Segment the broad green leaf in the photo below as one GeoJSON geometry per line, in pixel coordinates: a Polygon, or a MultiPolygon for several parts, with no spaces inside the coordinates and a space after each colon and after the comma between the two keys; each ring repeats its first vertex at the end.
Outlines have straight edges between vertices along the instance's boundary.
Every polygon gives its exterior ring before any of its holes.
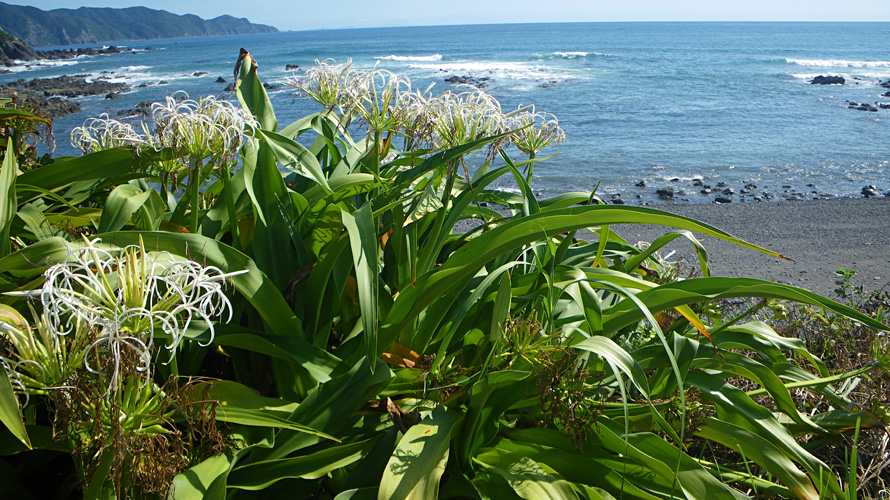
{"type": "Polygon", "coordinates": [[[103,210],[98,229],[99,232],[117,231],[122,229],[130,219],[145,203],[153,191],[152,190],[144,191],[136,186],[129,184],[122,184],[114,189],[109,195],[107,199],[103,210]]]}
{"type": "Polygon", "coordinates": [[[300,144],[288,138],[267,130],[257,130],[258,134],[268,145],[275,158],[283,167],[317,183],[330,192],[331,188],[315,156],[310,151],[300,144]]]}
{"type": "Polygon", "coordinates": [[[528,500],[541,500],[552,499],[577,500],[578,496],[567,481],[555,477],[547,472],[536,462],[530,458],[518,455],[500,449],[491,449],[478,455],[473,461],[487,469],[489,473],[494,473],[505,479],[519,497],[528,500]]]}
{"type": "Polygon", "coordinates": [[[15,218],[17,206],[16,185],[17,178],[19,174],[18,163],[16,159],[12,140],[7,141],[7,149],[0,170],[0,258],[9,254],[11,250],[10,239],[10,231],[13,220],[15,218]]]}
{"type": "Polygon", "coordinates": [[[229,459],[224,455],[218,455],[207,459],[173,478],[170,494],[171,500],[223,500],[226,496],[226,476],[230,468],[229,459]]]}
{"type": "Polygon", "coordinates": [[[362,459],[373,447],[377,439],[373,438],[353,443],[338,445],[305,455],[289,458],[257,462],[235,468],[230,474],[228,480],[228,487],[250,490],[261,490],[281,480],[290,478],[317,479],[324,476],[334,470],[346,467],[362,459]]]}
{"type": "Polygon", "coordinates": [[[339,441],[333,437],[306,426],[292,422],[286,418],[297,408],[297,404],[289,401],[261,396],[248,387],[233,381],[223,380],[196,384],[192,387],[192,399],[199,401],[208,400],[218,402],[215,411],[215,420],[256,427],[267,427],[288,429],[311,434],[331,440],[339,441]]]}
{"type": "Polygon", "coordinates": [[[349,235],[358,288],[358,293],[367,355],[371,360],[378,356],[377,334],[378,328],[378,266],[379,260],[376,222],[371,213],[371,204],[366,204],[352,214],[342,210],[342,221],[349,235]]]}
{"type": "Polygon", "coordinates": [[[418,424],[411,427],[403,436],[386,466],[377,496],[378,500],[429,499],[434,500],[438,497],[439,483],[448,459],[451,435],[456,425],[463,419],[461,415],[442,406],[438,406],[418,424]]]}
{"type": "Polygon", "coordinates": [[[25,226],[35,237],[38,241],[50,238],[59,235],[60,231],[49,223],[43,212],[36,207],[34,203],[30,203],[22,206],[19,210],[16,215],[25,222],[25,226]]]}
{"type": "Polygon", "coordinates": [[[710,417],[707,424],[696,432],[697,436],[719,443],[737,452],[741,451],[745,457],[755,462],[780,481],[800,499],[813,500],[818,500],[820,496],[811,482],[784,453],[768,441],[740,427],[710,417]]]}
{"type": "MultiPolygon", "coordinates": [[[[129,180],[148,176],[148,172],[143,172],[137,155],[130,149],[114,148],[78,157],[60,160],[44,167],[33,169],[23,173],[19,177],[18,182],[39,189],[52,191],[79,182],[92,181],[116,186],[129,180]]],[[[19,204],[29,201],[29,197],[20,196],[19,204]]]]}
{"type": "Polygon", "coordinates": [[[411,212],[402,225],[405,226],[421,218],[427,214],[440,210],[443,206],[441,201],[436,192],[435,188],[429,183],[420,197],[415,201],[411,212]]]}
{"type": "Polygon", "coordinates": [[[418,277],[415,288],[404,290],[397,299],[381,331],[381,342],[386,343],[394,339],[418,313],[429,306],[448,290],[473,277],[481,267],[505,253],[516,251],[524,245],[542,238],[548,238],[565,232],[588,227],[610,224],[644,223],[673,226],[696,231],[773,255],[777,254],[743,241],[723,231],[703,223],[650,208],[622,206],[588,206],[555,210],[510,220],[465,244],[451,255],[445,264],[418,277]]]}
{"type": "MultiPolygon", "coordinates": [[[[826,308],[880,330],[885,330],[890,328],[870,317],[851,308],[803,289],[777,283],[747,278],[712,278],[690,279],[663,285],[636,294],[637,299],[645,303],[650,311],[657,312],[683,305],[729,298],[744,297],[757,297],[785,299],[826,308]]],[[[639,310],[633,302],[625,300],[604,312],[604,323],[603,328],[605,332],[615,332],[644,318],[643,312],[639,310]]]]}
{"type": "Polygon", "coordinates": [[[258,64],[246,50],[242,49],[239,59],[239,63],[236,84],[236,95],[243,108],[250,111],[258,120],[263,130],[277,132],[278,123],[267,93],[257,75],[258,64]]]}
{"type": "Polygon", "coordinates": [[[13,435],[29,448],[31,448],[31,444],[23,422],[20,408],[18,400],[14,393],[12,384],[5,370],[0,373],[0,421],[11,431],[13,435]]]}
{"type": "Polygon", "coordinates": [[[657,435],[650,433],[641,433],[625,434],[622,426],[604,417],[598,418],[590,441],[616,453],[619,453],[650,469],[656,474],[669,482],[676,481],[676,487],[684,492],[689,500],[738,500],[746,497],[739,492],[720,482],[709,473],[696,461],[657,435]]]}
{"type": "Polygon", "coordinates": [[[841,497],[842,491],[839,484],[827,465],[801,446],[769,410],[759,405],[743,392],[719,378],[708,375],[704,372],[693,370],[688,374],[687,382],[700,389],[703,398],[714,402],[718,409],[718,417],[740,426],[744,423],[746,427],[782,450],[786,455],[802,465],[813,481],[819,485],[823,495],[830,493],[841,497]]]}

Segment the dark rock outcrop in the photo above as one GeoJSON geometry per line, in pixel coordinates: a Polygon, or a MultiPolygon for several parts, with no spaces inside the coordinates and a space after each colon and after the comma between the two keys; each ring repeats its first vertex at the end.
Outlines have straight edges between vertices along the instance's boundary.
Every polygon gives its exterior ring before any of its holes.
{"type": "Polygon", "coordinates": [[[117,113],[117,116],[151,116],[151,103],[147,101],[143,101],[138,103],[135,108],[126,110],[122,110],[117,113]]]}
{"type": "Polygon", "coordinates": [[[226,83],[227,81],[222,77],[218,77],[216,81],[216,83],[226,83]]]}
{"type": "Polygon", "coordinates": [[[819,75],[813,79],[810,83],[820,85],[829,85],[838,84],[843,85],[846,81],[843,77],[839,76],[827,76],[819,75]]]}
{"type": "Polygon", "coordinates": [[[295,64],[288,64],[285,66],[285,70],[297,70],[301,67],[299,65],[295,64]]]}
{"type": "Polygon", "coordinates": [[[56,78],[37,78],[30,80],[21,79],[7,84],[2,87],[43,93],[47,97],[56,96],[69,97],[75,97],[106,94],[117,92],[129,92],[131,89],[129,85],[122,83],[114,83],[98,80],[88,83],[85,78],[88,75],[78,75],[72,76],[64,75],[56,78]]]}
{"type": "Polygon", "coordinates": [[[446,83],[458,85],[470,85],[480,89],[488,86],[487,82],[491,79],[488,77],[477,78],[470,76],[459,76],[455,75],[444,79],[446,83]]]}

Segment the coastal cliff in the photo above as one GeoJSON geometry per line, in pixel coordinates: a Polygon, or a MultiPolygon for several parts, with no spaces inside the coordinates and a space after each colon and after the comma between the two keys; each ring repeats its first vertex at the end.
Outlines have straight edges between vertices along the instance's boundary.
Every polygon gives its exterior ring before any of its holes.
{"type": "Polygon", "coordinates": [[[46,11],[32,7],[12,5],[0,2],[0,28],[10,34],[33,46],[48,46],[165,38],[277,32],[275,27],[252,23],[247,19],[224,15],[206,21],[195,15],[177,15],[166,11],[150,9],[145,7],[113,8],[98,8],[58,9],[46,11]]]}

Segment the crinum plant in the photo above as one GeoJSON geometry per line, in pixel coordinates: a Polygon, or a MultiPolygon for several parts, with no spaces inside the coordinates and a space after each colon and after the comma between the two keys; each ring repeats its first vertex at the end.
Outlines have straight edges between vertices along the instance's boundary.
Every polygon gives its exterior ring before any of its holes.
{"type": "MultiPolygon", "coordinates": [[[[154,131],[150,138],[150,144],[156,152],[170,154],[187,164],[189,179],[184,198],[189,203],[180,202],[174,215],[175,221],[182,220],[187,205],[191,205],[190,229],[192,233],[197,233],[200,217],[201,189],[205,181],[205,169],[218,169],[223,185],[228,186],[231,175],[231,168],[237,161],[238,151],[252,140],[258,122],[249,112],[235,106],[229,102],[209,96],[192,101],[184,91],[167,96],[164,103],[153,103],[152,108],[154,131]]],[[[228,200],[230,207],[234,212],[234,200],[228,200]]],[[[166,183],[163,176],[162,186],[166,183]]]]}
{"type": "Polygon", "coordinates": [[[178,403],[171,397],[176,384],[156,384],[155,362],[172,362],[190,324],[203,321],[212,342],[215,321],[231,319],[231,303],[224,293],[225,281],[239,272],[229,273],[163,252],[148,252],[142,244],[117,249],[86,238],[80,246],[69,248],[67,259],[46,269],[44,284],[35,291],[17,294],[39,301],[39,307],[29,304],[34,318],[33,326],[16,310],[6,305],[0,311],[0,336],[3,340],[0,361],[15,391],[24,396],[26,406],[32,396],[47,396],[57,434],[74,442],[75,458],[85,479],[101,470],[102,460],[115,462],[111,476],[116,491],[139,478],[152,477],[152,470],[163,470],[170,477],[188,464],[182,457],[178,467],[159,467],[133,450],[154,450],[161,454],[157,458],[169,464],[169,453],[185,455],[173,417],[178,403]]]}

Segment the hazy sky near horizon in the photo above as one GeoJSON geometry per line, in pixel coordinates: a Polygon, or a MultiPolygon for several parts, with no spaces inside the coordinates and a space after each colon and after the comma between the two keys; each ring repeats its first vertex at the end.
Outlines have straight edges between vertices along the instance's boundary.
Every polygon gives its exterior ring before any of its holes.
{"type": "Polygon", "coordinates": [[[338,0],[318,1],[246,0],[6,0],[7,3],[31,6],[46,10],[84,6],[117,8],[140,5],[179,14],[194,14],[204,18],[212,18],[224,14],[247,18],[252,22],[272,25],[281,30],[301,30],[364,27],[541,22],[654,21],[890,21],[890,3],[885,0],[855,0],[851,2],[839,2],[835,0],[746,0],[739,2],[716,2],[712,0],[626,0],[622,2],[595,0],[553,0],[546,2],[523,0],[451,0],[447,1],[389,0],[338,0]]]}

